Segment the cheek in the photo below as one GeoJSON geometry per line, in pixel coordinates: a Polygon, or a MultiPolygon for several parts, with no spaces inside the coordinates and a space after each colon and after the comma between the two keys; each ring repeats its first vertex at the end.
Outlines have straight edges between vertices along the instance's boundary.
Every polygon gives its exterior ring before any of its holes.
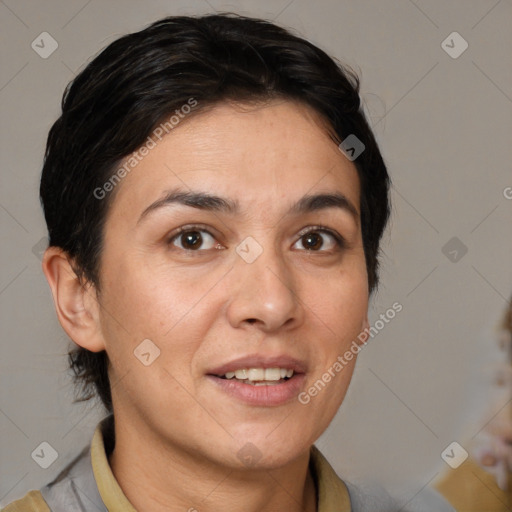
{"type": "Polygon", "coordinates": [[[168,332],[173,326],[190,312],[201,295],[204,287],[208,285],[199,277],[191,280],[189,276],[178,268],[171,268],[167,265],[158,264],[150,265],[143,261],[139,264],[135,260],[132,264],[122,261],[111,275],[109,283],[105,288],[109,292],[108,303],[110,308],[131,330],[143,335],[156,335],[161,336],[168,332]]]}
{"type": "Polygon", "coordinates": [[[348,269],[344,268],[331,274],[324,279],[319,279],[313,275],[305,276],[303,283],[305,302],[313,314],[317,315],[324,323],[326,327],[340,338],[344,338],[348,335],[352,335],[362,327],[362,323],[367,313],[369,296],[368,289],[366,267],[358,265],[348,269]]]}
{"type": "Polygon", "coordinates": [[[191,368],[194,355],[200,344],[207,320],[191,313],[201,294],[201,289],[188,286],[175,274],[160,272],[158,268],[144,270],[143,266],[132,268],[120,263],[116,272],[111,274],[102,316],[102,328],[111,365],[111,382],[121,382],[114,392],[119,403],[130,403],[134,406],[143,408],[147,406],[146,414],[171,403],[191,411],[193,404],[179,383],[192,390],[191,368]]]}
{"type": "Polygon", "coordinates": [[[138,362],[134,356],[134,351],[142,341],[148,339],[152,341],[160,351],[159,362],[183,375],[190,371],[190,363],[194,354],[215,318],[212,308],[208,308],[209,301],[208,292],[216,281],[213,275],[201,275],[177,269],[169,269],[168,265],[129,264],[125,261],[119,261],[109,274],[104,288],[106,293],[102,303],[102,328],[108,352],[114,367],[118,372],[125,371],[134,364],[138,370],[138,362]]]}

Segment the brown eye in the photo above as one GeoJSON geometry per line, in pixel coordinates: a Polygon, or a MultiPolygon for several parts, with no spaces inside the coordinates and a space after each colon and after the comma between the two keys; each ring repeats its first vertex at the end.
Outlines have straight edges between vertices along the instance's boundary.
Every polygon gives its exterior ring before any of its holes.
{"type": "Polygon", "coordinates": [[[185,249],[196,249],[201,246],[202,242],[202,237],[200,232],[196,231],[191,231],[181,235],[180,237],[182,245],[185,249]]]}
{"type": "Polygon", "coordinates": [[[192,229],[185,231],[183,231],[171,239],[171,243],[177,247],[186,250],[196,251],[201,249],[205,250],[213,248],[215,245],[215,240],[211,234],[204,230],[192,229]]]}
{"type": "Polygon", "coordinates": [[[343,248],[344,246],[342,239],[329,231],[317,229],[316,230],[312,230],[300,236],[299,240],[295,243],[294,248],[303,250],[321,252],[325,252],[343,248]]]}
{"type": "Polygon", "coordinates": [[[323,240],[319,233],[313,232],[307,234],[302,237],[302,244],[305,249],[312,250],[317,250],[321,248],[323,244],[323,240]]]}

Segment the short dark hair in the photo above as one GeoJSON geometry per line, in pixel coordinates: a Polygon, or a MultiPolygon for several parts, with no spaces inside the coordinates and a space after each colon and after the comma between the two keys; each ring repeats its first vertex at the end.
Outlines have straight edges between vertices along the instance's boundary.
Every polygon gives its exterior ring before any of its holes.
{"type": "MultiPolygon", "coordinates": [[[[361,187],[360,205],[362,234],[370,293],[378,286],[379,244],[390,214],[389,177],[376,141],[363,112],[359,95],[359,80],[354,72],[334,60],[313,44],[268,21],[227,13],[194,17],[184,16],[166,17],[138,32],[126,35],[111,43],[68,84],[62,98],[62,114],[49,131],[40,188],[40,196],[49,233],[49,245],[63,249],[69,256],[80,282],[94,285],[97,292],[101,293],[100,264],[106,215],[114,197],[114,191],[100,201],[94,192],[112,178],[119,162],[142,146],[156,127],[193,98],[198,103],[191,115],[224,101],[264,101],[276,98],[296,100],[311,107],[326,120],[338,143],[353,134],[364,144],[364,150],[355,161],[361,187]]],[[[97,394],[108,411],[112,413],[112,400],[108,372],[108,359],[105,351],[94,353],[82,348],[75,348],[68,353],[76,384],[81,390],[80,400],[86,400],[97,394]]]]}

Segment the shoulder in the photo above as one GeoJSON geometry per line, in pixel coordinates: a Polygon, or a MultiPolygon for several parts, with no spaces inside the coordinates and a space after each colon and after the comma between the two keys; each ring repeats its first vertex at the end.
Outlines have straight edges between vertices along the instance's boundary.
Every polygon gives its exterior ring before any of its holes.
{"type": "Polygon", "coordinates": [[[378,512],[422,512],[435,510],[437,512],[455,512],[455,510],[439,493],[432,489],[428,488],[424,488],[409,500],[403,497],[397,498],[395,492],[393,496],[384,488],[378,484],[374,483],[371,484],[358,482],[357,486],[351,483],[346,483],[350,493],[351,507],[351,512],[363,512],[367,511],[378,512]]]}
{"type": "Polygon", "coordinates": [[[434,490],[426,488],[411,500],[404,504],[403,499],[399,499],[389,494],[385,488],[375,482],[359,481],[352,482],[346,479],[341,479],[318,449],[313,445],[311,452],[313,477],[318,490],[318,512],[339,512],[340,510],[354,512],[395,512],[399,510],[403,512],[421,512],[434,510],[438,512],[455,512],[453,508],[434,490]],[[344,507],[339,506],[341,501],[344,507]]]}
{"type": "Polygon", "coordinates": [[[48,506],[42,496],[41,492],[37,490],[33,490],[28,492],[24,497],[11,503],[1,510],[0,512],[51,512],[48,506]]]}

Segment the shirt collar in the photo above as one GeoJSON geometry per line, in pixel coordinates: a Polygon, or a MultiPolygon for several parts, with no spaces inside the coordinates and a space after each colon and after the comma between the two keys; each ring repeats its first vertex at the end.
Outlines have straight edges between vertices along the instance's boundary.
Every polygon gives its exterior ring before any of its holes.
{"type": "Polygon", "coordinates": [[[137,512],[123,492],[113,474],[108,461],[108,455],[112,450],[114,442],[114,426],[113,415],[110,415],[100,422],[96,428],[91,444],[91,459],[94,476],[100,495],[106,507],[109,512],[137,512]]]}
{"type": "MultiPolygon", "coordinates": [[[[113,474],[108,461],[108,454],[112,451],[114,443],[114,427],[113,416],[110,415],[97,425],[91,444],[91,458],[95,481],[102,499],[109,512],[137,512],[133,506],[126,497],[113,474]]],[[[326,459],[316,447],[311,447],[310,468],[317,492],[318,505],[317,512],[351,512],[350,499],[346,485],[337,475],[326,459]]]]}

